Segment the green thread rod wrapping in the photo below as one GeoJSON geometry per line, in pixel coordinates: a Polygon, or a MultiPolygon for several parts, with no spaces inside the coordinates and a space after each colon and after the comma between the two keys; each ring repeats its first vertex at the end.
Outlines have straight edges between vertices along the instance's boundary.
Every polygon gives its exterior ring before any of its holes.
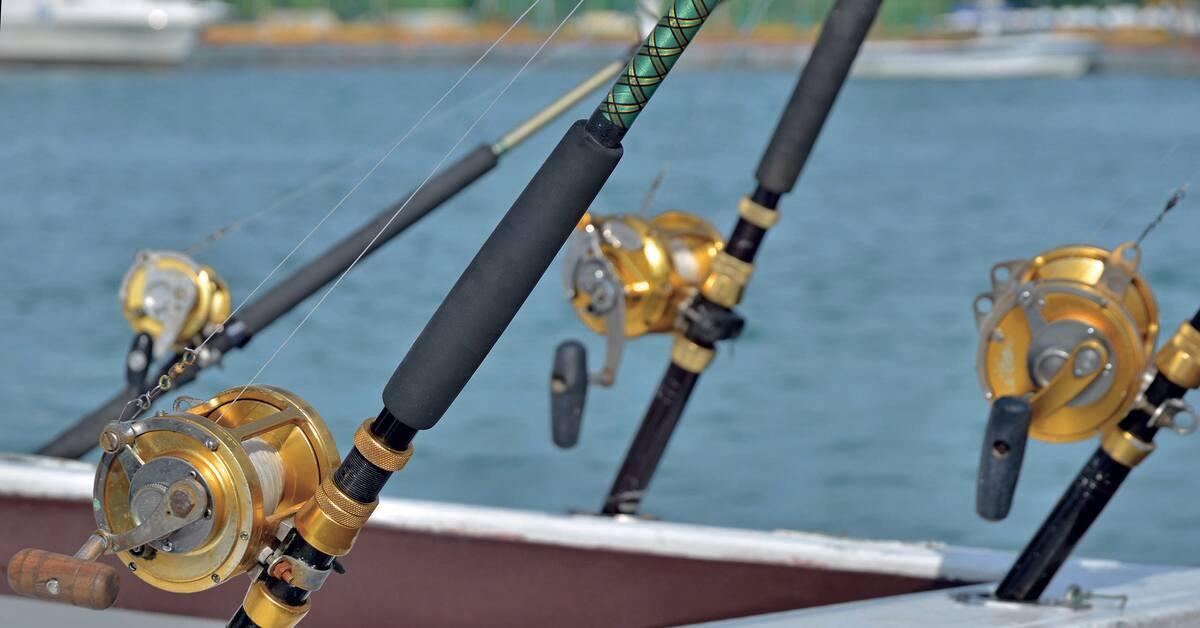
{"type": "Polygon", "coordinates": [[[598,112],[610,122],[622,129],[628,129],[648,103],[653,94],[714,9],[722,0],[674,0],[666,15],[661,19],[646,39],[599,107],[598,112]]]}

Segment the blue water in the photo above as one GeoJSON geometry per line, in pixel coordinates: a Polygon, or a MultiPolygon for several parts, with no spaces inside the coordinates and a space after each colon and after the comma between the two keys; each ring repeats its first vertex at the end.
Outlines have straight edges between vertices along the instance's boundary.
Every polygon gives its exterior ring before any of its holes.
{"type": "MultiPolygon", "coordinates": [[[[1176,186],[1195,179],[1200,168],[1199,82],[1130,78],[1093,78],[1077,81],[936,82],[851,82],[776,229],[770,234],[743,309],[750,327],[704,376],[645,502],[645,511],[669,520],[1020,548],[1095,445],[1031,445],[1013,513],[1004,523],[986,524],[973,513],[973,479],[985,411],[972,368],[975,336],[969,305],[993,262],[1080,240],[1110,246],[1135,236],[1176,186]]],[[[8,70],[0,74],[0,315],[1,450],[29,450],[118,388],[129,332],[119,314],[115,291],[135,249],[184,247],[222,224],[259,210],[280,194],[351,158],[367,160],[202,253],[243,298],[464,68],[447,67],[193,68],[174,71],[8,70]]],[[[568,336],[584,336],[598,359],[602,342],[586,333],[561,298],[557,265],[536,290],[492,354],[437,428],[419,438],[414,462],[386,488],[390,495],[555,511],[598,507],[667,359],[668,338],[648,338],[629,346],[617,388],[591,391],[582,443],[574,451],[557,451],[549,441],[546,380],[553,346],[568,336]]],[[[449,287],[562,132],[566,119],[506,158],[498,171],[356,269],[259,378],[300,393],[326,416],[343,448],[362,419],[378,410],[382,385],[449,287]]],[[[737,199],[753,187],[752,168],[794,77],[790,73],[693,70],[672,77],[626,141],[626,156],[593,209],[634,212],[658,168],[670,163],[654,211],[686,207],[729,229],[737,199]]],[[[1157,454],[1135,472],[1084,542],[1081,554],[1139,560],[1199,564],[1200,442],[1166,435],[1157,454]]],[[[478,99],[456,118],[428,125],[401,147],[299,251],[288,267],[311,256],[420,181],[486,104],[478,99]]],[[[1166,330],[1200,306],[1199,200],[1187,201],[1145,244],[1144,268],[1158,295],[1166,330]]],[[[585,75],[587,68],[558,66],[522,78],[463,146],[495,138],[539,102],[585,75]]],[[[185,391],[201,397],[249,380],[311,306],[309,302],[185,391]]],[[[451,102],[494,88],[516,68],[484,65],[451,102]]]]}

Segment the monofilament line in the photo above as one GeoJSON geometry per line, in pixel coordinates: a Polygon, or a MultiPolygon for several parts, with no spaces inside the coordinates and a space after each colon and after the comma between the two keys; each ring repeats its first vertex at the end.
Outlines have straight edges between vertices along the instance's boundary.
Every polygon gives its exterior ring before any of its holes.
{"type": "Polygon", "coordinates": [[[491,102],[460,137],[423,180],[346,269],[322,295],[319,299],[256,372],[249,382],[242,387],[234,401],[237,401],[248,388],[256,383],[257,379],[326,300],[371,248],[397,217],[404,211],[408,204],[433,177],[519,78],[528,67],[535,60],[582,4],[585,0],[578,0],[573,7],[491,102]]]}
{"type": "MultiPolygon", "coordinates": [[[[278,195],[265,206],[253,212],[229,222],[209,232],[184,249],[185,255],[194,256],[215,243],[289,204],[317,187],[331,181],[338,175],[352,167],[367,160],[372,154],[366,153],[346,160],[312,177],[307,177],[305,181],[278,195]]],[[[503,83],[498,81],[486,89],[479,91],[464,99],[458,101],[426,120],[426,127],[457,116],[462,112],[494,95],[503,83]]],[[[544,67],[556,57],[568,51],[581,49],[592,42],[593,37],[589,34],[565,46],[558,48],[551,54],[544,55],[531,69],[536,70],[544,67]]],[[[381,151],[386,147],[380,146],[381,151]]]]}
{"type": "Polygon", "coordinates": [[[194,350],[199,351],[218,333],[223,331],[225,324],[232,320],[241,309],[315,233],[378,169],[412,134],[462,83],[521,22],[542,0],[534,0],[516,19],[468,68],[446,92],[442,94],[402,136],[391,147],[341,198],[295,246],[251,291],[239,304],[194,350]]]}

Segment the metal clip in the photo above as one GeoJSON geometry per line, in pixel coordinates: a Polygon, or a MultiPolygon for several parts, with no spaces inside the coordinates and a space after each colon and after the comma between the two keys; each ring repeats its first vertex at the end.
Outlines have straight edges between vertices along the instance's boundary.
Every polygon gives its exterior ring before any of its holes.
{"type": "Polygon", "coordinates": [[[1128,601],[1128,596],[1123,594],[1100,594],[1084,590],[1078,585],[1072,584],[1066,590],[1062,601],[1057,604],[1073,610],[1084,610],[1092,608],[1091,600],[1113,600],[1118,609],[1124,609],[1128,601]]]}
{"type": "Polygon", "coordinates": [[[294,587],[312,592],[320,589],[332,570],[319,570],[294,557],[283,554],[273,560],[267,569],[267,573],[284,581],[294,587]]]}
{"type": "Polygon", "coordinates": [[[1185,400],[1174,398],[1166,400],[1152,411],[1147,426],[1168,429],[1181,436],[1185,436],[1195,432],[1200,423],[1200,419],[1193,408],[1185,400]],[[1175,418],[1182,414],[1189,418],[1181,423],[1175,418]]]}

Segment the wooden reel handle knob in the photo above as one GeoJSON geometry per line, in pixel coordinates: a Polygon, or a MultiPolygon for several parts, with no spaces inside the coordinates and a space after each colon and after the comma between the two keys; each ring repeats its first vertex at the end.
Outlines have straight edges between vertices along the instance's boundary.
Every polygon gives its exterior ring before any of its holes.
{"type": "Polygon", "coordinates": [[[119,578],[116,570],[109,565],[36,549],[23,549],[12,555],[7,566],[7,578],[9,587],[16,593],[25,596],[60,602],[97,610],[107,609],[114,603],[119,591],[119,578]]]}

